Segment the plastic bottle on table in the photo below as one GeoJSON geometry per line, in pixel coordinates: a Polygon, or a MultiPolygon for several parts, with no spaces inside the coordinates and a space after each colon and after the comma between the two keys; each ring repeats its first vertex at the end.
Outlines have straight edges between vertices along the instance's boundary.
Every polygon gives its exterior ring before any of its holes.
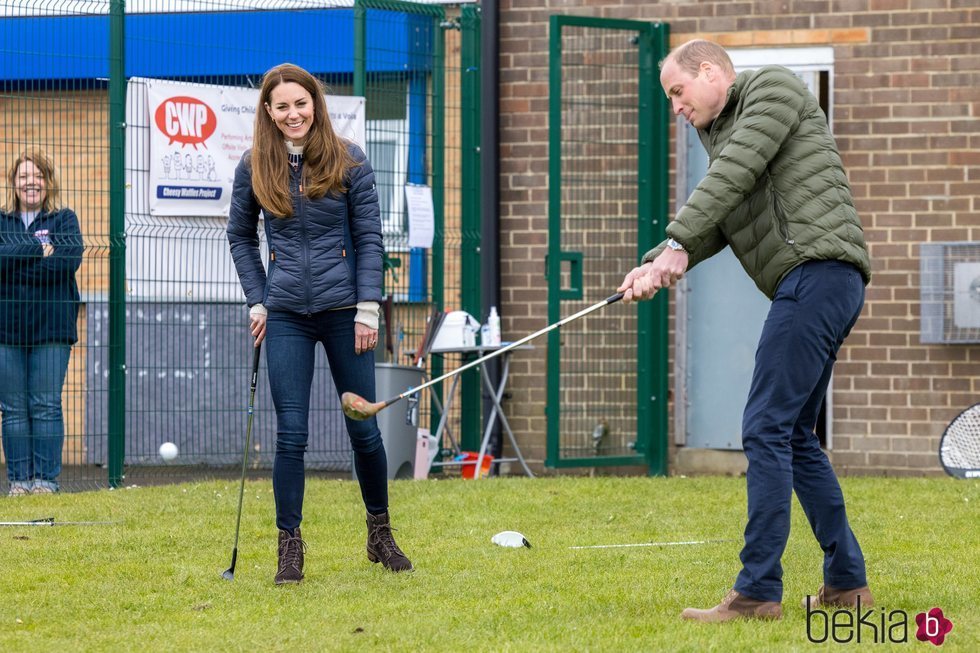
{"type": "Polygon", "coordinates": [[[495,306],[491,306],[488,321],[488,344],[492,346],[499,346],[501,343],[501,332],[500,319],[495,306]]]}

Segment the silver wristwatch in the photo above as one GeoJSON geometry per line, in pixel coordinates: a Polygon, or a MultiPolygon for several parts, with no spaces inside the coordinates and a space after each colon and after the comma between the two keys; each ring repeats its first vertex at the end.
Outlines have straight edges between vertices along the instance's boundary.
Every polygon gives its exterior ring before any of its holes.
{"type": "Polygon", "coordinates": [[[666,242],[667,246],[671,249],[675,251],[687,251],[682,244],[672,238],[668,238],[666,242]]]}

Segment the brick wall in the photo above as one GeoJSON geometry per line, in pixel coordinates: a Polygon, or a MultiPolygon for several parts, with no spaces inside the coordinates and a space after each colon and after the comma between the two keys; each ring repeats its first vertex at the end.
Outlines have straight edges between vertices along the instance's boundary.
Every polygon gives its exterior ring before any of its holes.
{"type": "MultiPolygon", "coordinates": [[[[841,472],[910,475],[941,473],[936,452],[945,424],[980,397],[980,345],[920,345],[919,340],[919,242],[980,240],[980,8],[975,0],[763,0],[742,2],[599,0],[504,0],[500,2],[502,312],[505,336],[525,335],[546,325],[547,293],[544,275],[548,205],[548,19],[554,13],[668,22],[674,46],[694,37],[712,38],[729,47],[833,46],[835,52],[834,129],[865,228],[875,273],[864,312],[840,355],[834,379],[834,464],[841,472]]],[[[546,342],[514,359],[509,390],[523,401],[508,405],[508,417],[526,457],[540,463],[544,459],[545,431],[546,342]]],[[[635,263],[623,260],[624,273],[635,263]]]]}

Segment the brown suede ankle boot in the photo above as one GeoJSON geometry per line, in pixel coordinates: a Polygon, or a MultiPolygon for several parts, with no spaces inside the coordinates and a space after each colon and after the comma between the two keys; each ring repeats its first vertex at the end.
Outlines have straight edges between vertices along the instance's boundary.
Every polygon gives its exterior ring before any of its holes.
{"type": "Polygon", "coordinates": [[[368,559],[373,563],[381,562],[386,569],[395,572],[410,571],[414,570],[412,563],[399,548],[393,537],[388,512],[378,515],[367,514],[368,537],[366,546],[368,559]]]}
{"type": "Polygon", "coordinates": [[[840,589],[825,585],[821,585],[816,596],[805,596],[802,602],[804,609],[815,609],[824,606],[842,608],[870,608],[875,604],[868,585],[851,589],[840,589]]]}
{"type": "Polygon", "coordinates": [[[294,583],[298,583],[303,580],[304,576],[303,572],[305,543],[301,538],[301,528],[296,528],[292,536],[285,530],[279,530],[278,547],[278,568],[275,578],[275,585],[294,583]]]}
{"type": "Polygon", "coordinates": [[[782,615],[782,608],[779,602],[758,600],[742,595],[732,588],[720,604],[710,609],[702,609],[688,608],[684,609],[681,615],[682,618],[712,623],[719,623],[741,618],[770,620],[781,619],[782,615]]]}

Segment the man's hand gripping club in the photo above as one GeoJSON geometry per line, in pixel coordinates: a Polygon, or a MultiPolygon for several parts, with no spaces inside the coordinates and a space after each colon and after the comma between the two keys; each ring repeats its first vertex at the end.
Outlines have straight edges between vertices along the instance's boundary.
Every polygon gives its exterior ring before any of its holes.
{"type": "Polygon", "coordinates": [[[623,293],[623,303],[651,299],[661,288],[669,288],[682,278],[687,269],[689,259],[686,251],[667,248],[652,261],[636,267],[627,274],[617,291],[623,293]]]}

